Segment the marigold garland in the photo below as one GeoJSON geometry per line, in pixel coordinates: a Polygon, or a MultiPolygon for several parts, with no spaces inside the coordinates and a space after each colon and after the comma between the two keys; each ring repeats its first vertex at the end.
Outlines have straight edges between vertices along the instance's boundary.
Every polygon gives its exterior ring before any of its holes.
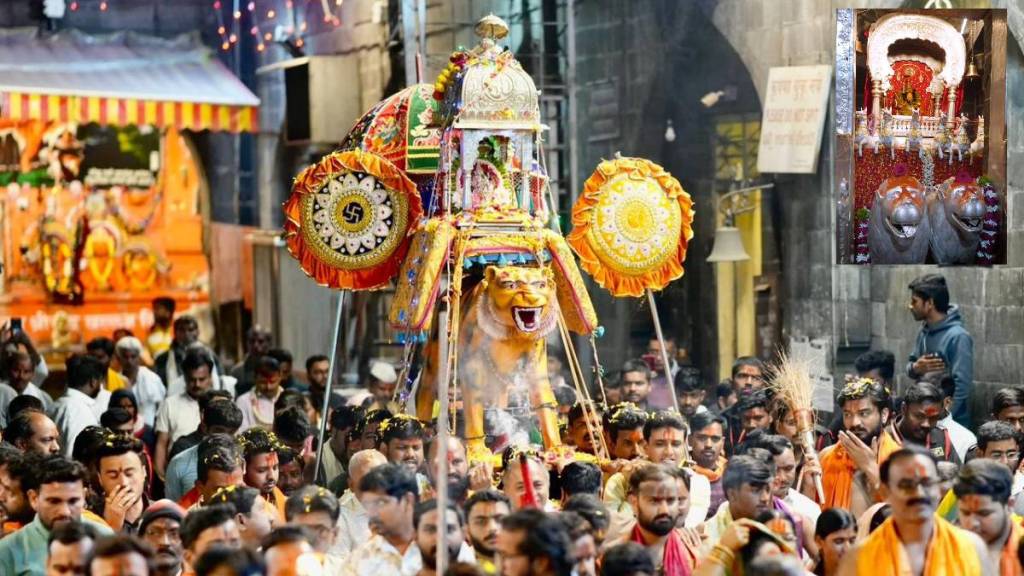
{"type": "Polygon", "coordinates": [[[980,177],[979,182],[982,186],[986,209],[986,214],[983,220],[982,230],[980,234],[979,246],[976,255],[978,265],[989,266],[994,265],[998,237],[1000,213],[999,208],[999,195],[991,181],[986,177],[980,177]]]}

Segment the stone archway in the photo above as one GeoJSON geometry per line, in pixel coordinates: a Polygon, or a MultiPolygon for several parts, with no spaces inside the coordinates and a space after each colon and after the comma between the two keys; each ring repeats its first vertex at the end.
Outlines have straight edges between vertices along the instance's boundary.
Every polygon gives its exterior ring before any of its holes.
{"type": "MultiPolygon", "coordinates": [[[[712,190],[716,176],[714,136],[718,118],[748,116],[760,121],[760,101],[752,76],[731,42],[717,29],[701,2],[680,2],[673,0],[645,0],[626,2],[603,2],[601,9],[580,9],[578,43],[581,49],[578,77],[581,93],[580,116],[580,162],[583,180],[601,157],[610,157],[614,152],[647,157],[666,166],[693,197],[698,216],[686,263],[686,275],[659,295],[659,308],[667,332],[688,348],[693,364],[701,368],[708,384],[717,382],[717,339],[713,267],[704,261],[710,250],[715,226],[712,190]],[[728,93],[711,108],[701,105],[701,96],[721,90],[728,93]],[[667,143],[665,136],[668,120],[672,121],[676,140],[667,143]]],[[[597,287],[595,301],[608,335],[598,344],[606,369],[615,369],[631,354],[638,354],[647,344],[644,338],[653,331],[646,304],[606,298],[597,287]]]]}

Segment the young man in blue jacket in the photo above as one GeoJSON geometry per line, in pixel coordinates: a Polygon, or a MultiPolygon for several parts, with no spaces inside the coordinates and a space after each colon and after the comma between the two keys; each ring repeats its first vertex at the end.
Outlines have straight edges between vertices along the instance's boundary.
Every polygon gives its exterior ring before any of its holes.
{"type": "Polygon", "coordinates": [[[965,328],[958,307],[949,303],[949,294],[945,278],[937,274],[930,274],[915,279],[909,286],[911,293],[911,302],[909,307],[914,319],[923,323],[907,366],[907,376],[917,380],[932,372],[948,372],[954,380],[955,388],[951,412],[954,420],[967,428],[971,427],[969,400],[973,387],[973,339],[965,328]]]}

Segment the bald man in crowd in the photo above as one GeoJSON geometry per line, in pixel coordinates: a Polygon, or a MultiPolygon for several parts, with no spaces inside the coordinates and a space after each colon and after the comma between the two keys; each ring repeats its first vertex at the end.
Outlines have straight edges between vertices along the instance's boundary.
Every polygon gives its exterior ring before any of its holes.
{"type": "Polygon", "coordinates": [[[331,554],[342,557],[347,555],[360,544],[369,540],[371,536],[368,517],[366,511],[360,502],[358,486],[363,477],[372,469],[387,463],[387,459],[382,453],[375,449],[367,449],[355,453],[349,460],[349,468],[348,487],[339,499],[340,513],[338,524],[338,535],[331,550],[331,554]]]}

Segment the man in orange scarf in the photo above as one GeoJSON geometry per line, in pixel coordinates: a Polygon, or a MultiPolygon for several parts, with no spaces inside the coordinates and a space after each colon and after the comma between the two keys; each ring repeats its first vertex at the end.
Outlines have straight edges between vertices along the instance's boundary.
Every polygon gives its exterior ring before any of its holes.
{"type": "MultiPolygon", "coordinates": [[[[875,501],[880,480],[879,465],[899,446],[885,429],[891,410],[890,392],[879,382],[870,378],[861,378],[849,382],[840,393],[838,403],[842,410],[844,430],[839,432],[838,443],[824,450],[820,456],[824,494],[823,510],[834,507],[843,508],[858,516],[875,501]]],[[[801,487],[805,495],[817,500],[815,482],[806,480],[801,487]]]]}
{"type": "Polygon", "coordinates": [[[711,489],[710,505],[708,509],[707,518],[712,517],[726,498],[722,482],[722,476],[725,470],[726,460],[723,454],[724,438],[724,426],[725,422],[723,418],[710,412],[702,412],[694,415],[689,421],[691,432],[688,439],[691,454],[696,463],[694,471],[706,477],[710,483],[711,489]]]}
{"type": "Polygon", "coordinates": [[[980,458],[969,462],[961,469],[953,490],[959,501],[959,526],[980,536],[987,546],[989,563],[999,567],[1000,576],[1021,576],[1022,572],[1017,556],[1018,546],[1024,531],[1020,524],[1013,521],[1009,501],[1013,478],[1010,469],[995,460],[980,458]]]}
{"type": "Polygon", "coordinates": [[[915,445],[908,445],[894,452],[880,467],[880,491],[892,509],[892,515],[865,540],[844,556],[837,576],[852,576],[856,574],[869,574],[873,576],[977,576],[996,573],[990,564],[985,546],[977,535],[954,526],[936,515],[936,507],[941,497],[936,461],[930,451],[915,445]]]}
{"type": "Polygon", "coordinates": [[[690,576],[696,564],[700,545],[699,536],[684,530],[676,529],[677,520],[686,514],[688,494],[684,494],[685,489],[677,480],[676,473],[670,465],[660,464],[646,464],[630,474],[627,500],[636,514],[636,521],[615,544],[632,541],[644,546],[654,564],[656,573],[668,576],[690,576]]]}

